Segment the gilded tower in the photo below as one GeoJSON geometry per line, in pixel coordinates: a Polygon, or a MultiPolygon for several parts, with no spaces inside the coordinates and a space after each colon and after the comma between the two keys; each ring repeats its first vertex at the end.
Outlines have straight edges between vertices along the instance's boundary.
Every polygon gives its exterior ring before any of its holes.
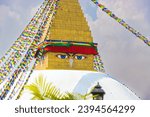
{"type": "Polygon", "coordinates": [[[98,54],[97,49],[97,44],[93,43],[93,39],[91,35],[91,31],[90,30],[79,3],[78,0],[61,0],[58,2],[58,6],[57,11],[53,20],[52,19],[51,27],[48,32],[47,36],[46,34],[46,39],[42,45],[42,49],[44,45],[44,51],[43,60],[37,65],[36,69],[39,70],[59,69],[68,70],[89,70],[93,71],[94,69],[94,56],[98,54]]]}

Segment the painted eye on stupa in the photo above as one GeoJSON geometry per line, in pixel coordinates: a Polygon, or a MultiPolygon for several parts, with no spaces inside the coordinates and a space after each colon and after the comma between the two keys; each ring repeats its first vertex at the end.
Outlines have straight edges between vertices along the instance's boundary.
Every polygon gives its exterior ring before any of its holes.
{"type": "Polygon", "coordinates": [[[55,56],[59,57],[57,58],[63,59],[67,59],[69,57],[66,55],[59,54],[55,56]]]}
{"type": "Polygon", "coordinates": [[[82,60],[86,58],[85,56],[81,56],[77,55],[76,54],[75,59],[80,60],[82,60]]]}

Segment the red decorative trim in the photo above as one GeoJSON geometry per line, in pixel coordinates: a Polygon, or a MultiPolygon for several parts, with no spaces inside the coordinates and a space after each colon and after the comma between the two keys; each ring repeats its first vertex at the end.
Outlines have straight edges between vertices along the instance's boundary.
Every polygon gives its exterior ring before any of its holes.
{"type": "Polygon", "coordinates": [[[75,53],[82,54],[90,54],[97,55],[98,54],[97,50],[93,47],[81,46],[72,46],[68,47],[62,46],[48,46],[44,48],[45,51],[52,52],[56,52],[69,53],[73,53],[77,54],[75,53]]]}

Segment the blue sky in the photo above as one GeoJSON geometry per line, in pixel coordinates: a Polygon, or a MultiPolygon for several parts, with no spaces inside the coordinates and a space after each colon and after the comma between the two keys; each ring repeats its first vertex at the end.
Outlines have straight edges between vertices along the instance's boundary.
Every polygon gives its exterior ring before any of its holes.
{"type": "MultiPolygon", "coordinates": [[[[119,81],[126,85],[132,90],[138,94],[143,99],[150,99],[150,91],[149,93],[150,85],[150,77],[149,73],[150,69],[150,48],[132,34],[125,29],[115,21],[100,10],[89,0],[80,0],[81,5],[86,17],[94,38],[95,42],[99,43],[99,51],[102,57],[105,67],[107,73],[119,81]]],[[[0,58],[17,38],[21,33],[30,20],[33,16],[38,7],[44,0],[0,0],[0,41],[0,58]]],[[[98,0],[103,4],[121,18],[123,18],[126,22],[139,31],[147,37],[150,38],[150,9],[149,4],[150,6],[150,0],[98,0]]]]}

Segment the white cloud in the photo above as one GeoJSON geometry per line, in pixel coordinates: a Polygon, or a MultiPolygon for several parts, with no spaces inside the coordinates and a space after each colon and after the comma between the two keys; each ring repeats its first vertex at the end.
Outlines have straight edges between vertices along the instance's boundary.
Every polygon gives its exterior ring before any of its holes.
{"type": "Polygon", "coordinates": [[[17,12],[13,11],[10,7],[4,5],[0,5],[0,11],[4,11],[2,12],[0,12],[0,17],[1,15],[0,20],[2,24],[7,18],[13,18],[15,20],[19,21],[20,20],[20,16],[17,12]]]}

